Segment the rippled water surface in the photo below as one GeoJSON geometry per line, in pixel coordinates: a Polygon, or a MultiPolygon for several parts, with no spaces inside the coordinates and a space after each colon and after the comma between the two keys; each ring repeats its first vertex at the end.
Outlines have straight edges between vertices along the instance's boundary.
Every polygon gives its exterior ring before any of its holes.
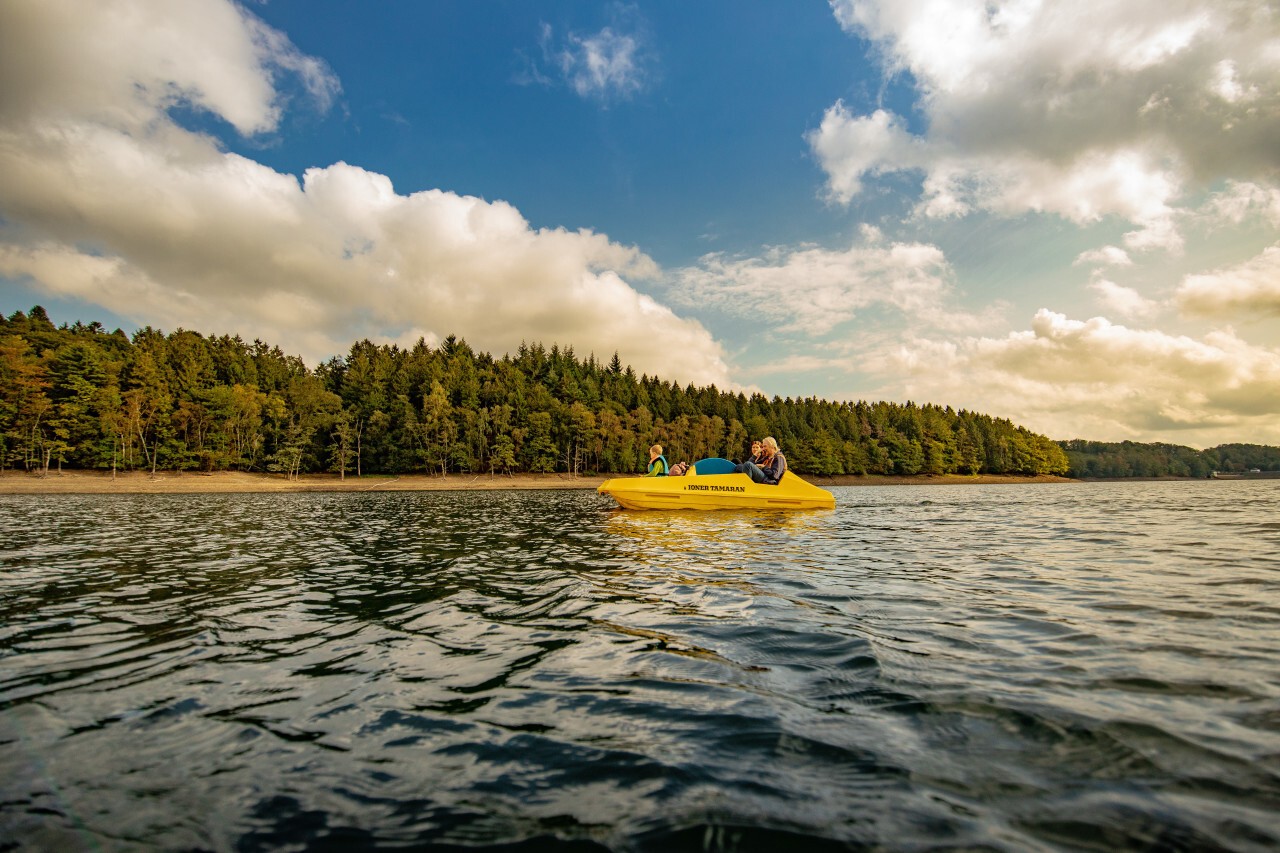
{"type": "Polygon", "coordinates": [[[1274,850],[1280,847],[1280,481],[836,489],[836,510],[807,513],[625,513],[592,492],[0,497],[0,850],[335,850],[498,847],[505,850],[1274,850]]]}

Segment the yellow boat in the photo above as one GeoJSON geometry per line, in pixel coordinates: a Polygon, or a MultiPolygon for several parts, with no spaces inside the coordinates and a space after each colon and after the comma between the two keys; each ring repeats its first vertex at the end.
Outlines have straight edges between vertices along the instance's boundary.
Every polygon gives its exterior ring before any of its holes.
{"type": "Polygon", "coordinates": [[[668,477],[634,477],[610,479],[597,488],[599,494],[612,496],[622,508],[634,510],[660,509],[719,510],[727,509],[786,510],[833,509],[835,501],[830,492],[812,485],[788,470],[777,485],[756,484],[746,474],[734,473],[696,475],[693,471],[684,476],[668,477]]]}

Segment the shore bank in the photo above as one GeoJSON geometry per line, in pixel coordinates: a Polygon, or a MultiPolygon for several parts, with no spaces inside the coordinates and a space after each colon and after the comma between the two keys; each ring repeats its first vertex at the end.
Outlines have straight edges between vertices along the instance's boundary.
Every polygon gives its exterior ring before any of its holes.
{"type": "MultiPolygon", "coordinates": [[[[160,471],[153,477],[147,472],[105,472],[72,470],[50,471],[47,476],[12,469],[0,475],[0,494],[151,494],[400,491],[595,489],[611,476],[571,476],[567,474],[456,475],[444,477],[423,474],[347,476],[344,480],[335,474],[307,474],[293,480],[279,474],[235,472],[208,473],[160,471]]],[[[821,487],[842,486],[1064,483],[1077,481],[1055,476],[946,475],[890,476],[879,475],[804,478],[821,487]]]]}

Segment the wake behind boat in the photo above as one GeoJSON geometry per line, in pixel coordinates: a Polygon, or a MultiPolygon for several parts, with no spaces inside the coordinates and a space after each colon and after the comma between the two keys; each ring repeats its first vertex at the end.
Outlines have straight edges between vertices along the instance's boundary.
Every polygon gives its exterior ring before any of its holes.
{"type": "Polygon", "coordinates": [[[793,473],[788,471],[777,485],[757,484],[743,473],[700,473],[700,471],[723,471],[725,463],[732,469],[732,463],[718,460],[700,460],[686,476],[614,478],[598,486],[598,493],[612,496],[622,508],[634,510],[660,509],[721,510],[725,509],[786,510],[834,509],[834,497],[830,492],[812,485],[793,473]]]}

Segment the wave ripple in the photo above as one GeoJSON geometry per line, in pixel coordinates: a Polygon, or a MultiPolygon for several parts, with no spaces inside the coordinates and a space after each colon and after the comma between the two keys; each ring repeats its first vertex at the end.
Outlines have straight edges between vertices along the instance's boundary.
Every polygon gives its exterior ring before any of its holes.
{"type": "Polygon", "coordinates": [[[841,488],[834,512],[787,514],[621,513],[588,492],[0,498],[0,840],[37,849],[241,850],[310,849],[696,850],[1273,850],[1280,840],[1280,529],[1273,520],[1278,482],[841,488]]]}

